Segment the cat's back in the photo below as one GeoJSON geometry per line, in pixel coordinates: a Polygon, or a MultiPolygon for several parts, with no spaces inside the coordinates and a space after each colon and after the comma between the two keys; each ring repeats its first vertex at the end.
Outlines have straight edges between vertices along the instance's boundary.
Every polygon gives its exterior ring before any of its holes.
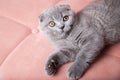
{"type": "Polygon", "coordinates": [[[100,11],[107,10],[105,12],[109,10],[109,11],[113,11],[120,8],[120,0],[96,0],[94,1],[84,9],[87,10],[95,10],[100,11]]]}
{"type": "Polygon", "coordinates": [[[96,28],[101,30],[101,27],[104,31],[104,35],[108,42],[109,41],[111,42],[109,43],[115,42],[120,40],[120,0],[96,0],[96,1],[92,3],[83,10],[82,12],[87,15],[91,17],[92,23],[96,25],[98,27],[96,28]]]}
{"type": "Polygon", "coordinates": [[[86,14],[91,17],[98,20],[104,25],[111,25],[117,23],[115,22],[120,22],[120,0],[95,0],[95,1],[85,8],[82,12],[85,14],[86,14]]]}

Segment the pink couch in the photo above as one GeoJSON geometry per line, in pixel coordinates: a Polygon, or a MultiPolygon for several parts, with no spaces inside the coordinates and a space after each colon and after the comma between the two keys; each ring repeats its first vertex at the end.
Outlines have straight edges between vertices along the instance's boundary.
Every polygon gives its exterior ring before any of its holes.
{"type": "MultiPolygon", "coordinates": [[[[69,80],[67,79],[66,74],[67,70],[72,63],[69,63],[61,67],[56,76],[47,76],[44,71],[44,65],[48,58],[54,50],[54,49],[51,44],[45,36],[41,32],[38,27],[39,27],[38,22],[38,17],[43,10],[48,7],[57,4],[70,4],[73,10],[78,11],[82,9],[93,0],[0,0],[0,80],[69,80]]],[[[107,50],[105,55],[93,64],[92,66],[86,73],[81,80],[120,80],[120,68],[119,70],[120,64],[120,44],[118,44],[107,50]]]]}

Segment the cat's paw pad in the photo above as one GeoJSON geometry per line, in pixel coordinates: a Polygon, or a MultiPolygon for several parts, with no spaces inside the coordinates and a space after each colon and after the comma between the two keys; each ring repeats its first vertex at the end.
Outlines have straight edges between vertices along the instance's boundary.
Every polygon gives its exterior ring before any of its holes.
{"type": "Polygon", "coordinates": [[[52,60],[48,60],[48,61],[45,68],[47,74],[50,75],[54,75],[56,73],[57,69],[57,62],[55,60],[51,59],[52,60]]]}
{"type": "Polygon", "coordinates": [[[81,71],[80,73],[78,70],[74,69],[69,69],[67,74],[68,78],[72,79],[73,80],[77,80],[82,76],[83,72],[81,71]]]}
{"type": "Polygon", "coordinates": [[[84,72],[85,72],[87,67],[89,66],[84,64],[80,64],[78,65],[72,65],[69,69],[67,73],[68,78],[72,79],[73,80],[77,80],[83,76],[84,72]]]}

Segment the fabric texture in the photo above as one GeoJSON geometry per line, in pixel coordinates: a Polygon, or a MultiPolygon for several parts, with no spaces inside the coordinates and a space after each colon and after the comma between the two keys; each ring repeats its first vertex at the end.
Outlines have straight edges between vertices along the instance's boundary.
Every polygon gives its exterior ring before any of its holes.
{"type": "MultiPolygon", "coordinates": [[[[46,75],[44,70],[44,66],[48,58],[52,53],[55,49],[45,35],[39,30],[38,17],[42,11],[52,5],[67,4],[71,5],[71,8],[76,12],[80,11],[82,9],[89,4],[89,3],[94,0],[0,0],[0,80],[68,80],[67,76],[66,78],[66,73],[69,67],[72,63],[69,63],[61,67],[58,72],[55,76],[48,76],[46,75]]],[[[117,68],[120,67],[120,53],[119,48],[120,50],[120,44],[117,44],[106,51],[106,55],[101,59],[101,58],[94,64],[92,66],[86,73],[81,80],[119,80],[118,74],[119,76],[120,70],[117,68]],[[108,74],[112,76],[114,77],[112,78],[106,77],[108,74]],[[104,70],[100,70],[101,67],[104,70]],[[104,74],[104,76],[102,75],[100,74],[104,74]],[[114,68],[111,67],[114,66],[114,68]]]]}

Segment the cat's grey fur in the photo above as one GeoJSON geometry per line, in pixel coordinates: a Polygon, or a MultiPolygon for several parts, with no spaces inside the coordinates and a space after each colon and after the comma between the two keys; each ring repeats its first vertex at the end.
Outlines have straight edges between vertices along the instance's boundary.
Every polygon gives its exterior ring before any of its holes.
{"type": "Polygon", "coordinates": [[[80,78],[90,65],[90,64],[96,57],[100,52],[106,45],[113,44],[119,41],[120,41],[120,0],[97,0],[95,1],[89,5],[84,9],[78,13],[76,14],[71,10],[69,5],[56,5],[49,8],[42,13],[39,18],[40,20],[40,26],[43,31],[50,37],[53,43],[55,43],[57,50],[52,56],[50,56],[46,65],[45,69],[48,75],[54,75],[58,69],[59,67],[68,62],[73,61],[75,61],[69,69],[67,74],[70,79],[76,79],[80,78]],[[54,27],[50,27],[49,24],[50,21],[54,21],[56,25],[54,27]],[[64,22],[63,19],[63,18],[66,14],[67,15],[69,16],[69,20],[64,22]],[[63,26],[64,26],[64,28],[60,28],[63,26]]]}

